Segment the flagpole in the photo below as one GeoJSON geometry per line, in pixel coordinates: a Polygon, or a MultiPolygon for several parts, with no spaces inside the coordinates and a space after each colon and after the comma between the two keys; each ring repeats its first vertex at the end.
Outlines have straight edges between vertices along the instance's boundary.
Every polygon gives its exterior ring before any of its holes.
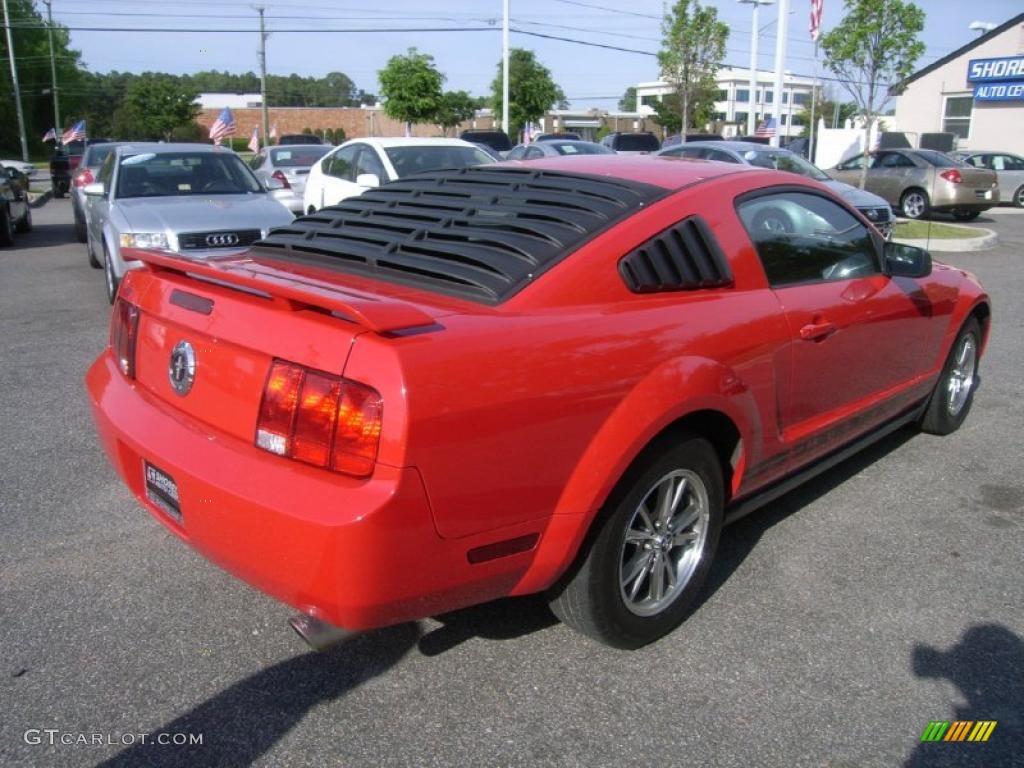
{"type": "Polygon", "coordinates": [[[808,160],[813,163],[816,155],[815,136],[815,110],[817,95],[818,54],[818,43],[815,39],[814,50],[814,61],[812,85],[810,122],[808,153],[808,160]]]}

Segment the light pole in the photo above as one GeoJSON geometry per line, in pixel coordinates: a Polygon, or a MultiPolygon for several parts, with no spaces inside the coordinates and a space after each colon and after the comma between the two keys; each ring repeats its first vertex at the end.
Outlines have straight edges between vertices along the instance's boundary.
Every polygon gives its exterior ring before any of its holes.
{"type": "Polygon", "coordinates": [[[756,129],[756,97],[758,62],[758,39],[759,31],[758,24],[759,6],[773,4],[775,0],[737,0],[742,4],[752,5],[752,12],[750,81],[749,85],[750,93],[747,121],[747,135],[752,136],[756,129]]]}
{"type": "Polygon", "coordinates": [[[502,58],[502,130],[509,133],[510,66],[509,57],[510,53],[509,48],[510,0],[503,0],[502,58]]]}
{"type": "Polygon", "coordinates": [[[787,37],[788,31],[789,0],[779,0],[778,19],[778,25],[776,43],[774,84],[774,112],[776,116],[776,123],[775,130],[771,138],[771,145],[779,148],[781,136],[782,99],[787,37]]]}
{"type": "Polygon", "coordinates": [[[15,59],[12,34],[7,0],[2,0],[3,13],[6,38],[16,110],[23,161],[28,163],[29,159],[26,135],[21,101],[20,90],[15,59]]]}
{"type": "Polygon", "coordinates": [[[265,24],[264,20],[265,6],[253,6],[259,15],[260,35],[260,46],[259,50],[260,70],[261,104],[261,123],[264,147],[269,145],[269,119],[266,90],[266,42],[268,35],[265,31],[265,24]]]}
{"type": "Polygon", "coordinates": [[[58,90],[53,39],[52,0],[44,0],[47,7],[48,24],[47,28],[48,32],[51,69],[53,99],[54,115],[54,130],[58,132],[62,130],[59,108],[58,90]]]}

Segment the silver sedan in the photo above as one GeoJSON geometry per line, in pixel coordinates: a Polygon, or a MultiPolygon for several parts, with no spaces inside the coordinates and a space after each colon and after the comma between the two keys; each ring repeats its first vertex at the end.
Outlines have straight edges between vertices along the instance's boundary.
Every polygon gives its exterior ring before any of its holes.
{"type": "Polygon", "coordinates": [[[301,213],[303,209],[303,195],[311,167],[335,147],[328,144],[289,145],[264,147],[250,159],[249,165],[259,180],[264,183],[273,178],[280,182],[284,187],[273,192],[276,199],[295,213],[301,213]]]}
{"type": "Polygon", "coordinates": [[[526,144],[521,144],[513,148],[507,155],[506,159],[513,160],[527,160],[544,157],[553,157],[602,154],[615,154],[613,150],[596,143],[579,140],[571,140],[553,139],[526,144]]]}
{"type": "Polygon", "coordinates": [[[283,186],[274,179],[262,185],[236,154],[227,148],[198,144],[129,143],[118,146],[105,160],[94,183],[85,186],[88,259],[92,267],[104,269],[108,298],[112,303],[124,272],[140,262],[126,263],[122,256],[123,248],[143,248],[176,251],[200,258],[224,255],[244,250],[253,242],[265,236],[270,229],[291,223],[294,215],[271,195],[283,186]]]}
{"type": "Polygon", "coordinates": [[[994,171],[998,179],[1000,199],[1005,202],[1011,203],[1017,207],[1024,207],[1024,158],[1010,153],[997,151],[975,150],[977,151],[957,151],[950,154],[968,165],[978,168],[982,168],[994,171]]]}

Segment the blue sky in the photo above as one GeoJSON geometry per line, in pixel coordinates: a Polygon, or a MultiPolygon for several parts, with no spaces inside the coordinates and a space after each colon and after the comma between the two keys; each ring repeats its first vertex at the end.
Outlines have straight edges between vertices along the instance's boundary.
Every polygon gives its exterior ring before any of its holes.
{"type": "MultiPolygon", "coordinates": [[[[413,46],[434,56],[439,69],[448,76],[446,87],[486,95],[500,56],[502,0],[262,0],[268,7],[268,71],[275,74],[321,75],[333,70],[347,73],[364,91],[377,92],[377,72],[390,56],[413,46]],[[368,27],[488,27],[482,32],[295,33],[284,31],[368,27]]],[[[257,72],[258,34],[216,30],[256,30],[257,16],[248,0],[175,0],[53,0],[54,17],[72,29],[72,45],[81,51],[90,71],[162,71],[184,73],[210,69],[257,72]],[[75,27],[202,28],[210,31],[200,33],[83,31],[75,27]]],[[[662,0],[512,0],[513,27],[528,31],[653,52],[659,47],[662,0]],[[618,13],[589,6],[622,9],[618,13]]],[[[531,48],[554,75],[575,107],[597,106],[611,108],[627,86],[657,77],[656,61],[650,56],[583,46],[512,33],[512,46],[531,48]]],[[[1022,10],[1021,0],[917,0],[928,16],[923,37],[928,49],[919,67],[943,56],[976,36],[967,27],[973,19],[1001,23],[1022,10]]],[[[706,0],[732,28],[726,62],[748,66],[751,8],[734,0],[706,0]]],[[[787,68],[796,73],[812,73],[814,50],[807,31],[809,0],[790,0],[791,9],[787,68]]],[[[761,67],[772,68],[774,55],[777,6],[761,8],[760,27],[771,24],[760,36],[761,67]]],[[[824,26],[826,31],[842,17],[842,0],[824,0],[824,26]]]]}

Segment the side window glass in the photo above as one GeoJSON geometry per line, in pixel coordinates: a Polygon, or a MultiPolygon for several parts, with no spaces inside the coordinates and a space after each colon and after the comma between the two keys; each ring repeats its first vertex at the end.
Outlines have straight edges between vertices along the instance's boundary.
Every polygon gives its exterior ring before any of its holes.
{"type": "Polygon", "coordinates": [[[682,157],[692,159],[701,159],[705,157],[705,153],[703,149],[699,148],[685,148],[680,150],[678,154],[682,157]]]}
{"type": "Polygon", "coordinates": [[[787,191],[753,197],[742,201],[738,207],[738,213],[751,240],[755,246],[769,282],[774,288],[801,283],[848,279],[880,273],[880,269],[874,243],[868,229],[844,208],[824,197],[808,193],[787,191]]]}
{"type": "Polygon", "coordinates": [[[535,147],[531,147],[527,149],[525,156],[526,159],[534,159],[543,157],[543,151],[535,147]]]}
{"type": "Polygon", "coordinates": [[[725,152],[718,150],[707,150],[707,159],[721,162],[732,163],[738,163],[739,161],[731,155],[725,152]]]}
{"type": "Polygon", "coordinates": [[[507,159],[512,160],[517,160],[522,159],[526,150],[524,146],[518,146],[511,150],[507,156],[507,159]]]}
{"type": "Polygon", "coordinates": [[[837,168],[840,170],[858,170],[863,168],[864,160],[864,155],[859,155],[840,164],[837,168]]]}
{"type": "Polygon", "coordinates": [[[382,184],[387,181],[383,166],[375,150],[371,147],[367,146],[363,146],[358,153],[356,160],[356,169],[355,176],[362,174],[375,174],[382,184]]]}
{"type": "Polygon", "coordinates": [[[354,181],[354,161],[358,146],[351,146],[338,151],[332,157],[330,161],[330,165],[327,171],[328,175],[347,181],[354,181]]]}
{"type": "Polygon", "coordinates": [[[1010,171],[1024,171],[1024,159],[1014,156],[1009,155],[1003,157],[1004,163],[1004,169],[1010,171]]]}

